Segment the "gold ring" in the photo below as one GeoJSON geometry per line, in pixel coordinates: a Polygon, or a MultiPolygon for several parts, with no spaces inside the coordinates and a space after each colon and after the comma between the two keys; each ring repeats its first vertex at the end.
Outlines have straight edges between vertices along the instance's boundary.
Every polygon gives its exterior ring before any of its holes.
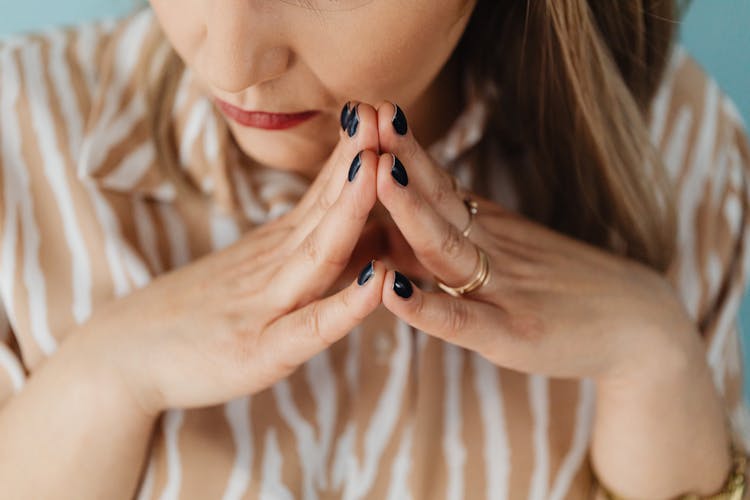
{"type": "Polygon", "coordinates": [[[471,280],[465,285],[458,287],[450,287],[435,277],[438,287],[447,293],[455,297],[458,297],[471,292],[485,285],[489,280],[490,275],[489,260],[485,252],[477,245],[475,245],[479,259],[475,273],[471,280]]]}
{"type": "Polygon", "coordinates": [[[468,237],[475,217],[478,211],[478,203],[470,198],[466,197],[463,201],[468,211],[469,215],[469,220],[466,226],[462,231],[462,235],[465,237],[468,237]]]}

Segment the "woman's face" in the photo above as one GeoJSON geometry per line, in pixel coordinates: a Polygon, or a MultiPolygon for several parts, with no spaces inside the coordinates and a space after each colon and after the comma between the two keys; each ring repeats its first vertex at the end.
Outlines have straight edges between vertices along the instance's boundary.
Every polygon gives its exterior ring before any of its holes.
{"type": "MultiPolygon", "coordinates": [[[[339,114],[344,103],[351,99],[375,104],[384,98],[396,102],[410,115],[419,116],[426,124],[436,102],[427,103],[422,97],[435,94],[438,76],[464,31],[477,0],[150,0],[162,27],[174,48],[199,81],[211,95],[244,110],[280,113],[297,113],[316,110],[319,114],[293,127],[274,130],[243,125],[225,113],[231,131],[244,152],[260,164],[310,175],[317,171],[338,140],[339,114]]],[[[415,131],[419,131],[419,119],[413,123],[415,131]]]]}

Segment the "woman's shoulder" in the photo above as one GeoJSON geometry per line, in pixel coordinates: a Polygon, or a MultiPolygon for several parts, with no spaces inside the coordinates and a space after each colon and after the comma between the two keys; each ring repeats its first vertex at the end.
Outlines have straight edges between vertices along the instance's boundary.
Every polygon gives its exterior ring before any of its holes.
{"type": "Polygon", "coordinates": [[[64,86],[72,86],[76,92],[93,92],[101,80],[102,69],[107,67],[107,59],[117,55],[117,49],[133,58],[138,51],[138,37],[154,22],[150,9],[139,9],[124,16],[88,21],[72,25],[61,25],[0,38],[0,64],[3,70],[2,89],[18,87],[19,94],[34,92],[40,85],[39,79],[43,79],[61,98],[74,97],[65,94],[64,86]],[[116,42],[123,39],[127,46],[115,47],[116,42]]]}
{"type": "MultiPolygon", "coordinates": [[[[151,10],[142,8],[123,16],[85,22],[73,25],[65,25],[14,35],[0,39],[0,125],[0,132],[14,130],[15,135],[21,139],[26,133],[39,133],[38,120],[47,119],[57,127],[78,125],[82,128],[98,97],[119,80],[125,83],[133,77],[147,33],[156,25],[151,10]]],[[[76,131],[68,131],[67,135],[74,135],[76,131]]]]}
{"type": "Polygon", "coordinates": [[[682,45],[677,44],[672,52],[662,80],[650,107],[649,125],[652,141],[661,151],[673,177],[678,181],[686,174],[697,171],[706,172],[716,168],[716,164],[731,150],[742,156],[747,161],[748,154],[746,126],[735,103],[714,78],[682,45]]]}
{"type": "MultiPolygon", "coordinates": [[[[102,134],[95,133],[106,114],[114,121],[126,115],[132,118],[134,111],[125,105],[133,91],[147,36],[158,27],[150,8],[141,8],[124,16],[29,32],[0,39],[0,198],[10,197],[9,191],[25,189],[27,197],[42,198],[51,185],[59,185],[53,180],[65,178],[72,183],[88,173],[82,160],[93,143],[100,142],[102,134]]],[[[11,201],[0,202],[0,221],[11,201]]],[[[109,145],[96,152],[105,155],[112,149],[109,145]]]]}
{"type": "Polygon", "coordinates": [[[724,328],[733,321],[750,274],[750,151],[746,126],[734,102],[719,84],[683,46],[677,45],[672,54],[663,79],[651,105],[649,127],[652,141],[657,148],[673,182],[678,221],[678,256],[673,276],[689,312],[700,321],[704,329],[724,328]]]}

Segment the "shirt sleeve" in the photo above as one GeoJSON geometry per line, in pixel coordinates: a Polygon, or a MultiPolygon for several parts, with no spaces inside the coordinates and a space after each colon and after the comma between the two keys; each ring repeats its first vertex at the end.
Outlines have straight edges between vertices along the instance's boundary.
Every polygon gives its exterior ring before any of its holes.
{"type": "Polygon", "coordinates": [[[722,397],[735,444],[750,452],[750,409],[745,400],[747,368],[744,364],[740,312],[750,273],[750,150],[747,127],[735,104],[718,83],[683,47],[678,45],[674,51],[663,81],[651,107],[651,137],[662,156],[666,168],[676,187],[676,213],[678,221],[677,254],[669,274],[688,313],[697,326],[704,343],[706,359],[718,391],[722,397]]]}
{"type": "Polygon", "coordinates": [[[8,183],[6,182],[8,165],[7,156],[9,136],[4,118],[8,113],[13,111],[8,101],[14,85],[10,80],[11,76],[4,69],[4,61],[12,55],[10,44],[0,43],[0,290],[2,294],[0,301],[0,409],[4,406],[10,398],[22,388],[27,376],[22,360],[21,351],[12,327],[12,323],[5,306],[6,277],[12,270],[6,269],[2,257],[7,250],[2,243],[5,238],[3,236],[7,225],[6,216],[10,212],[6,209],[7,197],[5,193],[8,183]]]}
{"type": "Polygon", "coordinates": [[[705,272],[709,289],[699,324],[700,330],[705,339],[707,360],[713,375],[715,384],[724,399],[727,415],[733,434],[733,441],[746,452],[750,452],[750,409],[745,398],[747,367],[745,366],[742,348],[748,337],[743,336],[740,314],[741,305],[747,289],[750,271],[750,152],[747,133],[743,122],[730,99],[724,95],[723,104],[728,141],[716,151],[717,165],[717,175],[725,179],[720,183],[713,179],[717,186],[712,188],[718,199],[716,218],[706,245],[705,272]]]}
{"type": "MultiPolygon", "coordinates": [[[[715,385],[722,398],[726,420],[732,444],[746,455],[750,457],[750,408],[745,396],[748,375],[742,348],[749,332],[742,333],[741,306],[747,290],[750,271],[750,149],[746,127],[733,101],[719,89],[715,81],[709,78],[706,90],[706,98],[704,108],[714,116],[703,116],[702,130],[714,130],[715,135],[705,142],[694,141],[693,148],[705,152],[695,157],[696,163],[707,164],[708,173],[698,192],[702,195],[693,197],[698,201],[690,225],[695,236],[694,255],[695,269],[682,269],[683,283],[701,283],[699,297],[695,304],[695,317],[705,344],[707,362],[712,374],[715,385]],[[687,274],[694,274],[696,282],[691,280],[687,274]],[[704,144],[714,144],[710,149],[704,144]]],[[[746,478],[750,480],[750,461],[744,469],[746,478]]],[[[750,500],[750,487],[742,498],[750,500]]]]}
{"type": "MultiPolygon", "coordinates": [[[[704,343],[706,359],[715,385],[721,397],[731,440],[734,446],[750,457],[750,407],[745,399],[747,367],[743,357],[743,341],[750,343],[749,332],[742,332],[740,310],[749,283],[750,269],[750,149],[746,125],[734,103],[692,57],[678,47],[664,82],[654,102],[651,126],[652,137],[663,156],[666,167],[677,187],[678,249],[671,276],[687,311],[697,326],[704,343]]],[[[607,499],[599,482],[595,482],[591,499],[602,500],[607,499]]],[[[750,461],[744,472],[750,481],[750,461]]],[[[750,500],[750,487],[742,499],[750,500]]]]}

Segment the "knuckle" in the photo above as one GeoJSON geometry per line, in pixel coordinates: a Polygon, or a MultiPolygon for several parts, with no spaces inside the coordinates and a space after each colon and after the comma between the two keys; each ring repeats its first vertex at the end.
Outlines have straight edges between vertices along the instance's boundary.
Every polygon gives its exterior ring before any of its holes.
{"type": "Polygon", "coordinates": [[[365,319],[366,315],[362,310],[363,309],[362,305],[353,300],[351,288],[347,288],[342,292],[340,299],[342,310],[353,319],[359,323],[365,319]]]}
{"type": "Polygon", "coordinates": [[[508,319],[508,327],[510,332],[514,335],[525,340],[535,343],[539,341],[544,334],[544,325],[540,317],[534,313],[521,311],[510,315],[508,319]]]}
{"type": "Polygon", "coordinates": [[[321,329],[321,313],[322,315],[321,307],[319,302],[313,302],[307,310],[304,319],[304,327],[307,334],[313,336],[320,341],[321,345],[327,346],[331,344],[325,337],[321,329]]]}
{"type": "Polygon", "coordinates": [[[424,203],[421,197],[412,191],[406,198],[405,209],[409,213],[420,214],[424,209],[424,203]]]}
{"type": "Polygon", "coordinates": [[[319,245],[314,236],[311,234],[305,237],[299,247],[299,250],[304,258],[308,260],[314,264],[320,262],[320,250],[319,245]]]}
{"type": "Polygon", "coordinates": [[[405,306],[411,317],[421,317],[425,315],[425,305],[422,294],[417,294],[413,299],[407,302],[405,306]]]}
{"type": "Polygon", "coordinates": [[[324,213],[329,210],[333,203],[326,189],[322,189],[318,196],[316,196],[314,203],[314,213],[324,213]]]}
{"type": "MultiPolygon", "coordinates": [[[[354,195],[350,197],[350,202],[352,206],[351,215],[353,221],[359,223],[367,219],[370,209],[372,203],[369,197],[365,196],[354,195]]],[[[352,193],[348,193],[351,195],[352,193]]]]}
{"type": "Polygon", "coordinates": [[[461,335],[467,327],[469,323],[469,311],[466,303],[459,299],[449,301],[448,312],[447,310],[448,318],[447,324],[448,330],[448,334],[451,338],[455,338],[461,335]]]}
{"type": "Polygon", "coordinates": [[[438,181],[434,185],[432,191],[432,198],[435,203],[439,205],[445,203],[454,193],[452,183],[449,177],[445,174],[441,174],[438,181]]]}
{"type": "Polygon", "coordinates": [[[320,246],[318,239],[313,233],[309,235],[304,239],[299,248],[304,258],[309,261],[311,265],[321,266],[322,265],[336,268],[344,266],[348,263],[348,258],[345,257],[320,246]]]}
{"type": "Polygon", "coordinates": [[[299,250],[304,258],[308,261],[310,265],[317,266],[329,266],[336,269],[347,266],[348,261],[348,256],[334,248],[329,247],[321,248],[318,237],[312,232],[300,243],[299,250]]]}
{"type": "Polygon", "coordinates": [[[246,366],[248,362],[253,361],[259,352],[258,345],[258,336],[244,328],[235,328],[230,331],[232,331],[231,340],[228,347],[231,354],[234,358],[235,362],[234,366],[246,366]]]}
{"type": "Polygon", "coordinates": [[[442,237],[439,249],[442,255],[449,258],[454,258],[458,256],[460,252],[463,243],[462,239],[463,237],[453,225],[448,225],[448,229],[442,237]]]}
{"type": "Polygon", "coordinates": [[[339,300],[340,300],[341,305],[345,311],[354,311],[351,308],[353,304],[352,304],[349,290],[347,287],[340,296],[339,300]]]}
{"type": "Polygon", "coordinates": [[[335,269],[341,269],[345,268],[349,261],[349,257],[340,252],[335,251],[333,252],[324,252],[320,254],[320,260],[318,261],[318,265],[335,269]]]}
{"type": "Polygon", "coordinates": [[[401,148],[400,154],[399,156],[407,160],[413,160],[417,158],[419,150],[419,145],[416,140],[412,138],[412,139],[405,141],[401,148]]]}

